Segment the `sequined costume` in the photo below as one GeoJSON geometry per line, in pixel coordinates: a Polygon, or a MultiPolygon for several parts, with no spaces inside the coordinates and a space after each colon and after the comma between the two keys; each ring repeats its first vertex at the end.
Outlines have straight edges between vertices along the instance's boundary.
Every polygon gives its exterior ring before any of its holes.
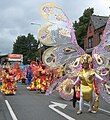
{"type": "MultiPolygon", "coordinates": [[[[47,95],[49,95],[56,90],[58,90],[62,98],[66,100],[71,100],[78,97],[74,97],[79,93],[80,98],[78,98],[79,102],[79,109],[78,114],[82,113],[82,110],[83,100],[85,100],[90,103],[90,107],[89,112],[91,112],[96,113],[98,109],[99,97],[100,94],[103,97],[106,102],[110,103],[110,96],[108,91],[109,91],[110,82],[109,81],[109,72],[110,64],[109,66],[110,50],[110,42],[109,38],[110,28],[110,18],[108,19],[107,24],[104,31],[100,44],[93,48],[92,56],[86,54],[86,52],[78,45],[74,30],[73,25],[71,21],[62,9],[62,8],[52,3],[47,3],[49,4],[44,4],[41,8],[41,13],[44,18],[48,21],[54,21],[53,24],[48,24],[44,26],[41,27],[38,33],[38,37],[40,42],[45,45],[48,46],[52,46],[45,51],[44,52],[42,58],[44,63],[48,66],[52,68],[56,68],[60,66],[61,65],[65,65],[65,75],[60,78],[55,80],[51,86],[47,89],[46,94],[47,95]],[[79,86],[79,92],[77,92],[76,88],[77,82],[79,86]],[[53,30],[52,26],[55,26],[57,30],[53,30]],[[74,85],[75,87],[72,86],[74,85]]],[[[53,22],[48,22],[51,23],[53,22]]]]}
{"type": "Polygon", "coordinates": [[[7,69],[4,68],[2,72],[2,83],[1,92],[7,95],[8,94],[16,94],[17,89],[16,82],[14,78],[14,75],[8,70],[10,69],[5,68],[7,69]]]}

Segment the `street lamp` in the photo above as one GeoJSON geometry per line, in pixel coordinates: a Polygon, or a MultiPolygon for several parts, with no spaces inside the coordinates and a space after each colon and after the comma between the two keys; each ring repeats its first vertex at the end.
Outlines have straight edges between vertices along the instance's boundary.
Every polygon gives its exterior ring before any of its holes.
{"type": "Polygon", "coordinates": [[[32,22],[29,24],[33,25],[37,25],[41,27],[41,24],[39,23],[32,22]]]}
{"type": "MultiPolygon", "coordinates": [[[[34,25],[36,25],[41,27],[41,24],[39,23],[32,22],[29,24],[34,25]]],[[[40,44],[39,48],[40,46],[40,60],[42,60],[41,57],[41,43],[38,38],[39,43],[40,42],[39,46],[40,44]]]]}

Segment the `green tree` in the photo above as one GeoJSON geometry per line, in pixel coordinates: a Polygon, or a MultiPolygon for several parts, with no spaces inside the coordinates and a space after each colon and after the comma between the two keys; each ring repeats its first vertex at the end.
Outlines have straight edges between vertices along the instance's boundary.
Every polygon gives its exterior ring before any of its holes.
{"type": "Polygon", "coordinates": [[[26,64],[31,60],[36,60],[36,57],[40,56],[37,54],[37,52],[39,44],[39,42],[35,39],[33,35],[29,33],[28,36],[23,36],[25,35],[19,36],[17,37],[16,41],[13,45],[13,53],[18,54],[23,54],[23,60],[24,64],[26,64]]]}
{"type": "Polygon", "coordinates": [[[76,31],[76,35],[78,42],[78,43],[83,49],[83,41],[85,34],[86,36],[88,24],[90,19],[90,16],[94,13],[94,9],[92,8],[87,8],[89,9],[85,9],[83,14],[84,15],[79,18],[79,22],[75,21],[73,24],[74,27],[76,31]]]}

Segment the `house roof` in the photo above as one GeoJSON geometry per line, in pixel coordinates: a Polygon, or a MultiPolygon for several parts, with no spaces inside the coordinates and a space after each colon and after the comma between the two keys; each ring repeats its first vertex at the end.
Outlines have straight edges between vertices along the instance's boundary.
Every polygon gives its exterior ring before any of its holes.
{"type": "Polygon", "coordinates": [[[93,15],[91,16],[91,20],[95,29],[101,28],[101,27],[105,26],[109,17],[105,16],[93,15]]]}

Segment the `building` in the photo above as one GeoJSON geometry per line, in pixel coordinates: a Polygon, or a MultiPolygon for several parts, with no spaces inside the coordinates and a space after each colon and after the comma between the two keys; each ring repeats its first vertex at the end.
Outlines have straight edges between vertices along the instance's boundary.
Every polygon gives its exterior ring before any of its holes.
{"type": "Polygon", "coordinates": [[[2,65],[8,63],[6,62],[12,63],[17,62],[22,63],[23,61],[23,55],[21,54],[8,54],[4,55],[0,55],[0,64],[2,65]]]}
{"type": "Polygon", "coordinates": [[[6,64],[8,60],[7,59],[8,55],[6,54],[2,55],[0,55],[0,63],[2,66],[5,62],[6,64]]]}
{"type": "Polygon", "coordinates": [[[23,54],[8,54],[8,58],[7,56],[8,62],[13,62],[11,63],[18,62],[23,63],[23,54]]]}
{"type": "Polygon", "coordinates": [[[108,19],[109,18],[105,16],[101,16],[93,15],[90,17],[90,20],[87,31],[87,34],[84,38],[84,49],[87,53],[91,54],[91,53],[93,49],[93,47],[97,46],[100,42],[101,40],[102,35],[108,19]]]}

